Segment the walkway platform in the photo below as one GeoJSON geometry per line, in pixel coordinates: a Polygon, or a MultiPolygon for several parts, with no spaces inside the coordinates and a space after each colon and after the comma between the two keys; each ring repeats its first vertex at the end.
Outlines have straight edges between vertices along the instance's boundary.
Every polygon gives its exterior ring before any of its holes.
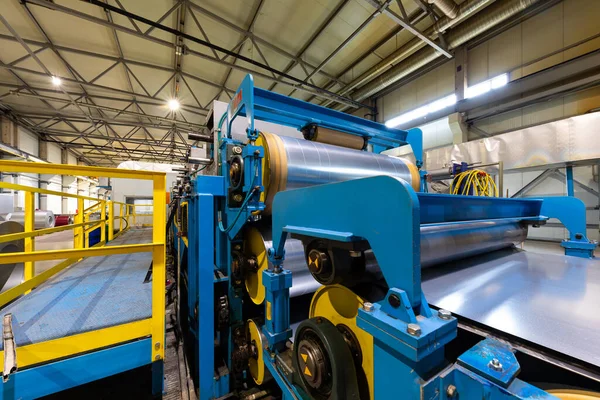
{"type": "MultiPolygon", "coordinates": [[[[74,264],[43,283],[29,294],[18,299],[1,309],[1,315],[12,313],[14,334],[17,347],[46,341],[145,319],[152,318],[152,283],[143,283],[152,261],[152,252],[86,258],[74,264]]],[[[130,229],[111,242],[107,246],[152,243],[152,229],[130,229]]]]}

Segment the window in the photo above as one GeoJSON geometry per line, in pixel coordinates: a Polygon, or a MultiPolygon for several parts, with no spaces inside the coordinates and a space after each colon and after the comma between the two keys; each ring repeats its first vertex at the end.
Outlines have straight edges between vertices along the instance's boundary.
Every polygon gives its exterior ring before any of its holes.
{"type": "Polygon", "coordinates": [[[471,98],[479,96],[488,92],[499,88],[505,86],[508,82],[508,74],[505,73],[470,87],[468,87],[465,93],[465,98],[471,98]]]}
{"type": "Polygon", "coordinates": [[[422,118],[428,114],[438,111],[456,104],[457,99],[455,94],[453,94],[408,112],[395,117],[387,121],[386,121],[385,125],[389,128],[393,128],[397,126],[418,118],[422,118]]]}
{"type": "MultiPolygon", "coordinates": [[[[389,128],[393,128],[413,120],[424,117],[429,114],[442,110],[445,108],[455,105],[457,101],[456,95],[452,94],[443,98],[410,111],[397,116],[385,122],[385,125],[389,128]]],[[[467,88],[465,94],[465,98],[472,98],[502,87],[507,84],[509,78],[507,73],[505,73],[485,81],[473,86],[467,88]]]]}

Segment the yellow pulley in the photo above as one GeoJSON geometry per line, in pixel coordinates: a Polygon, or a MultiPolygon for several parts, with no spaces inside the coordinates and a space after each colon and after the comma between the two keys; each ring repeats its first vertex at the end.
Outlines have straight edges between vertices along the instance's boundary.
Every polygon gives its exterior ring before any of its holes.
{"type": "Polygon", "coordinates": [[[370,399],[374,398],[373,373],[373,337],[368,333],[357,327],[356,322],[356,317],[365,300],[344,286],[338,285],[322,286],[314,295],[311,304],[309,314],[309,318],[318,317],[324,317],[337,326],[340,331],[345,335],[350,332],[358,343],[360,354],[362,360],[361,364],[369,389],[370,399]]]}

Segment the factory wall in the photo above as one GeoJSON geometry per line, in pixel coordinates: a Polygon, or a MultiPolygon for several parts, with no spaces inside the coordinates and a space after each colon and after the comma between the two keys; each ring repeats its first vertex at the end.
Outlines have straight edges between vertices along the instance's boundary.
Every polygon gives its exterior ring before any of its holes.
{"type": "MultiPolygon", "coordinates": [[[[507,72],[510,81],[526,76],[577,57],[600,48],[600,0],[564,0],[558,4],[512,27],[489,40],[467,50],[467,83],[469,87],[507,72]]],[[[469,140],[480,139],[482,134],[478,130],[493,135],[585,113],[600,107],[600,87],[595,87],[476,121],[473,125],[476,129],[469,129],[469,140]]],[[[454,93],[456,83],[453,59],[377,99],[378,121],[383,122],[454,93]]],[[[448,117],[420,126],[424,135],[424,148],[429,149],[452,144],[453,136],[448,123],[448,117]]],[[[506,173],[504,187],[514,194],[543,171],[506,173]]],[[[550,177],[538,186],[530,195],[566,195],[565,183],[550,177]]],[[[548,239],[563,239],[567,233],[564,229],[545,227],[531,231],[530,236],[548,239]]],[[[597,191],[599,187],[592,174],[592,166],[575,168],[576,179],[597,191]]],[[[600,217],[597,210],[588,210],[587,221],[593,228],[588,229],[589,238],[598,239],[598,225],[600,217]]],[[[598,197],[576,186],[575,193],[590,208],[599,207],[598,197]]]]}
{"type": "MultiPolygon", "coordinates": [[[[485,42],[467,50],[467,85],[471,86],[504,73],[509,73],[509,80],[514,80],[534,73],[600,48],[600,2],[596,0],[566,0],[520,23],[485,42]]],[[[584,113],[600,106],[600,88],[596,87],[542,103],[477,121],[475,126],[487,133],[494,134],[584,113]]],[[[434,101],[454,92],[455,83],[454,64],[451,60],[378,99],[379,120],[383,122],[398,115],[434,101]]],[[[452,136],[445,119],[428,124],[423,127],[426,148],[441,146],[452,143],[452,136]]],[[[470,139],[479,137],[473,132],[470,139]]]]}
{"type": "MultiPolygon", "coordinates": [[[[18,127],[18,137],[19,149],[35,156],[39,156],[39,143],[38,138],[36,135],[21,127],[18,127]]],[[[27,174],[21,173],[16,179],[15,183],[26,186],[35,187],[39,187],[39,174],[27,174]]],[[[21,191],[17,192],[15,208],[21,210],[24,208],[25,198],[24,192],[21,191]]],[[[35,208],[40,208],[40,195],[35,195],[35,208]]]]}
{"type": "MultiPolygon", "coordinates": [[[[40,209],[49,210],[56,214],[62,214],[62,201],[60,196],[47,195],[40,195],[40,209]]],[[[62,178],[60,175],[43,174],[39,175],[41,180],[40,185],[42,188],[54,191],[62,191],[62,178]]],[[[56,144],[47,142],[45,143],[46,149],[46,156],[45,160],[51,163],[61,163],[62,159],[62,149],[56,144]]]]}

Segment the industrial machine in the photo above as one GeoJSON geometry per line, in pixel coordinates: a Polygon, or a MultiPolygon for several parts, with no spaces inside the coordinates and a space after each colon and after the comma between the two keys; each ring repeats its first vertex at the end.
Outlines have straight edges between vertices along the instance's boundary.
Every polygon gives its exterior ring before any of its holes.
{"type": "Polygon", "coordinates": [[[213,136],[195,135],[209,150],[199,166],[197,156],[172,189],[171,229],[178,281],[178,317],[200,399],[226,398],[341,399],[469,399],[554,398],[551,388],[598,390],[600,359],[600,319],[594,311],[600,299],[596,286],[600,283],[600,265],[593,258],[594,243],[585,236],[585,206],[576,198],[515,199],[429,194],[422,192],[423,158],[421,130],[403,131],[254,87],[251,75],[246,77],[223,115],[210,115],[213,136]],[[573,256],[533,254],[514,248],[526,238],[528,230],[543,225],[548,218],[558,218],[571,233],[564,247],[573,256]],[[259,127],[260,120],[302,132],[295,137],[277,135],[259,127]],[[415,162],[378,153],[397,146],[411,146],[415,162]],[[233,125],[244,118],[244,138],[233,125]]]}

